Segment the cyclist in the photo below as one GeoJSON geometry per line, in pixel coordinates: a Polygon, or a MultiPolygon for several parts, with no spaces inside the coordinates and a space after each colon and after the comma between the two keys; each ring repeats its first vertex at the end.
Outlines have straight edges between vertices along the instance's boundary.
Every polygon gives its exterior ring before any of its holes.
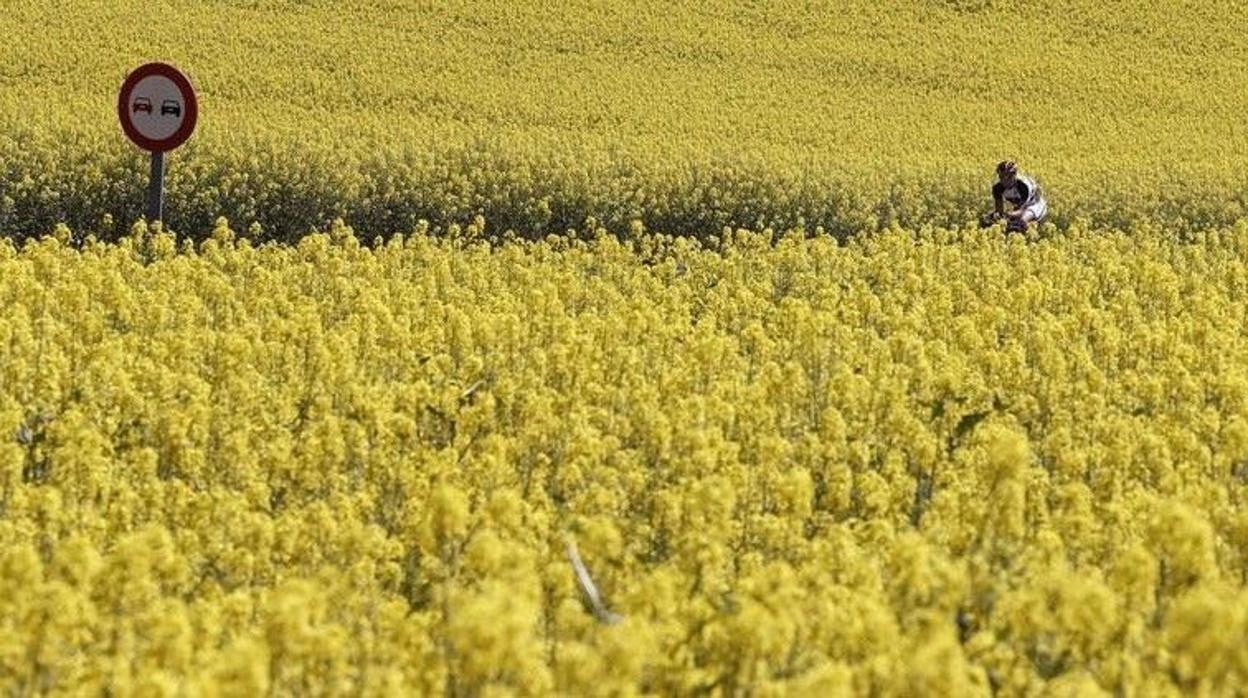
{"type": "Polygon", "coordinates": [[[987,227],[1004,218],[1007,231],[1025,231],[1030,223],[1037,223],[1043,220],[1047,214],[1047,204],[1040,187],[1034,179],[1019,173],[1016,165],[1013,161],[1007,160],[999,163],[996,168],[998,180],[993,186],[994,211],[984,216],[981,220],[982,226],[987,227]],[[1012,208],[1007,212],[1004,205],[1008,202],[1012,208]]]}

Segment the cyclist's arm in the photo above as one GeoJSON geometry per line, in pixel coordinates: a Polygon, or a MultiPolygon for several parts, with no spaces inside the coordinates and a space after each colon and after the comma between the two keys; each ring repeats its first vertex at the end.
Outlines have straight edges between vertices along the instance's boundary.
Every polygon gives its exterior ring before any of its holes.
{"type": "Polygon", "coordinates": [[[1026,208],[1030,198],[1030,188],[1021,180],[1015,183],[1020,192],[1020,203],[1008,215],[1011,217],[1019,217],[1026,208]]]}

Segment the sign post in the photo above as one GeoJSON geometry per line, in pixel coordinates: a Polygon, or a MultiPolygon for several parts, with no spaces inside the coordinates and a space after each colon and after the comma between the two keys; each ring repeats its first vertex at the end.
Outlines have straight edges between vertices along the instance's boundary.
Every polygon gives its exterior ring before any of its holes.
{"type": "Polygon", "coordinates": [[[151,164],[147,216],[149,222],[163,220],[164,175],[166,167],[165,153],[182,145],[194,131],[198,115],[197,99],[190,81],[181,71],[166,63],[148,63],[133,71],[122,84],[118,99],[118,114],[122,128],[127,137],[139,147],[151,153],[151,164]]]}
{"type": "Polygon", "coordinates": [[[153,151],[151,155],[151,165],[149,181],[149,191],[147,213],[147,218],[150,222],[163,220],[164,178],[165,168],[164,151],[153,151]]]}

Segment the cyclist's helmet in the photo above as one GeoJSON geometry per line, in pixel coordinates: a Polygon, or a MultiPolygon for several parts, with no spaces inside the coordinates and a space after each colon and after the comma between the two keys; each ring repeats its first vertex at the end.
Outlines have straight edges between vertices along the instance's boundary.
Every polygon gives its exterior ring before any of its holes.
{"type": "Polygon", "coordinates": [[[1006,160],[999,162],[996,168],[997,175],[1000,177],[1017,174],[1017,167],[1015,162],[1011,160],[1006,160]]]}

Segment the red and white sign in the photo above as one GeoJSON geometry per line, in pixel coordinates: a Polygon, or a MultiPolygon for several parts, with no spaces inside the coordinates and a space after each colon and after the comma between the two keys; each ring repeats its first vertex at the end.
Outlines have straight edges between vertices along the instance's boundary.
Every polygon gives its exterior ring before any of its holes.
{"type": "Polygon", "coordinates": [[[190,137],[195,128],[198,114],[196,95],[188,78],[173,66],[163,63],[149,63],[133,71],[123,83],[119,94],[118,113],[123,131],[140,148],[153,152],[167,152],[179,147],[190,137]]]}

